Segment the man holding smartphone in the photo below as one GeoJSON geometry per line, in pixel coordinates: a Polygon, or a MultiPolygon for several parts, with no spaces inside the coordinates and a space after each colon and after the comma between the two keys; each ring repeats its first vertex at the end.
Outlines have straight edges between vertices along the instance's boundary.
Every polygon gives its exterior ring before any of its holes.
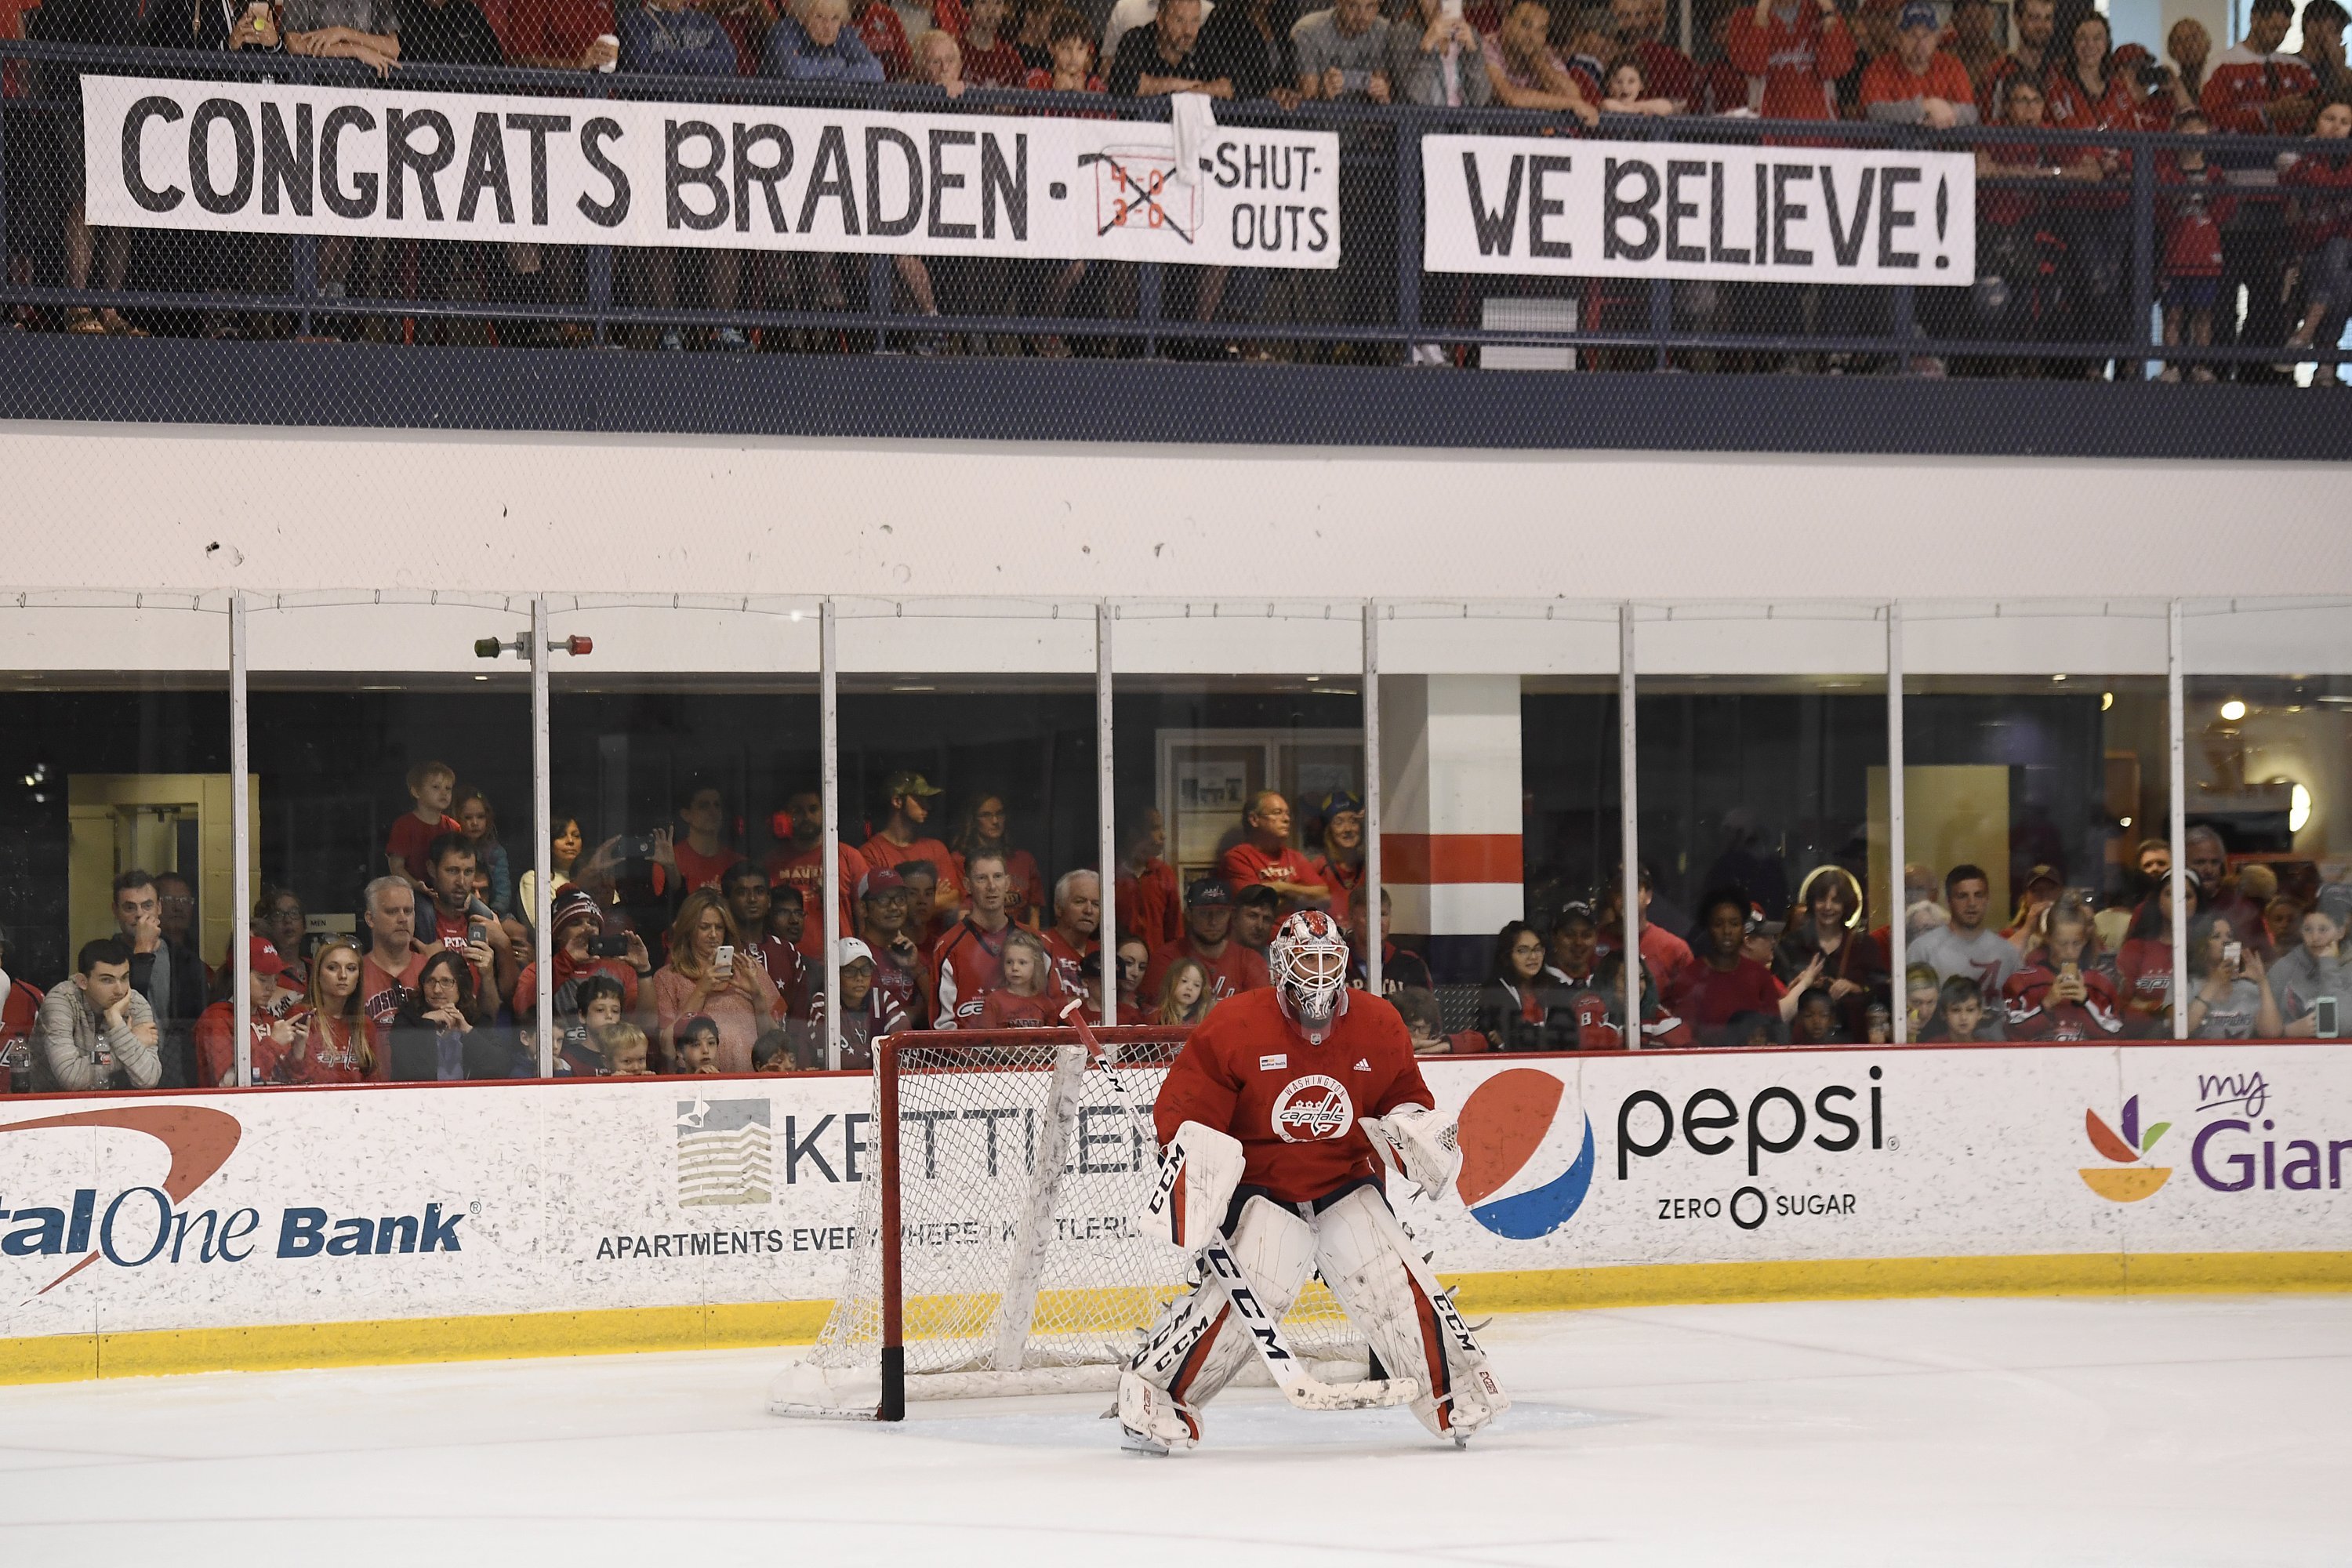
{"type": "Polygon", "coordinates": [[[518,970],[510,939],[495,914],[475,893],[477,854],[470,842],[459,833],[438,836],[426,850],[426,872],[432,896],[430,903],[417,911],[420,938],[462,953],[475,969],[477,994],[487,997],[494,992],[502,1002],[514,993],[518,970]]]}

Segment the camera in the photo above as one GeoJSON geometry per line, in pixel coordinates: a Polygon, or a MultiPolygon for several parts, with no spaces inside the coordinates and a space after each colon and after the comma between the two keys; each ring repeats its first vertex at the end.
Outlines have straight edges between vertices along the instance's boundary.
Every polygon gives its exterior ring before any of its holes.
{"type": "Polygon", "coordinates": [[[618,847],[618,854],[626,859],[651,859],[655,853],[655,836],[649,833],[626,836],[622,838],[618,847]]]}
{"type": "Polygon", "coordinates": [[[626,956],[628,945],[626,934],[593,935],[588,942],[588,953],[593,958],[619,958],[626,956]]]}

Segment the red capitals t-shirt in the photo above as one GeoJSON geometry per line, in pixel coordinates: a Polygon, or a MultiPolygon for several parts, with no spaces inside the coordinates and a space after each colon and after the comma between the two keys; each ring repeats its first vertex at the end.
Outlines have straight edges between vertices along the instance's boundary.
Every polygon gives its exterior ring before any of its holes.
{"type": "Polygon", "coordinates": [[[362,984],[362,1007],[371,1021],[375,1069],[373,1078],[377,1081],[387,1081],[389,1067],[386,1041],[390,1026],[402,1005],[415,993],[419,977],[431,952],[413,952],[404,968],[396,975],[380,966],[373,951],[363,956],[362,984]]]}
{"type": "Polygon", "coordinates": [[[1219,861],[1219,875],[1237,892],[1254,884],[1271,881],[1323,886],[1324,881],[1302,852],[1286,845],[1271,854],[1244,841],[1228,849],[1219,861]]]}
{"type": "MultiPolygon", "coordinates": [[[[920,838],[902,847],[877,833],[858,850],[869,870],[897,868],[910,860],[924,859],[936,869],[940,886],[950,889],[961,903],[965,892],[961,859],[937,838],[920,838]]],[[[929,912],[918,910],[919,916],[929,912]]]]}
{"type": "Polygon", "coordinates": [[[1228,940],[1222,953],[1213,959],[1196,948],[1188,935],[1154,952],[1147,969],[1141,994],[1148,998],[1158,998],[1169,968],[1182,958],[1193,958],[1209,969],[1212,998],[1219,1000],[1272,984],[1265,962],[1258,953],[1236,941],[1228,940]]]}
{"type": "Polygon", "coordinates": [[[1189,1120],[1227,1132],[1244,1145],[1244,1184],[1264,1187],[1284,1202],[1310,1202],[1355,1179],[1377,1175],[1373,1152],[1356,1120],[1362,1115],[1385,1115],[1405,1104],[1434,1107],[1412,1049],[1411,1037],[1393,1005],[1362,993],[1342,993],[1342,1009],[1322,1045],[1311,1045],[1282,1010],[1276,992],[1262,989],[1221,1004],[1192,1032],[1157,1096],[1155,1128],[1163,1144],[1189,1120]]]}
{"type": "MultiPolygon", "coordinates": [[[[821,841],[803,851],[782,850],[770,856],[764,866],[772,887],[793,886],[803,894],[804,917],[803,932],[799,943],[800,952],[813,961],[823,957],[823,912],[817,902],[822,895],[821,841]]],[[[857,932],[857,920],[854,902],[856,886],[870,868],[856,850],[845,844],[838,847],[837,874],[840,931],[845,937],[857,932]]]]}
{"type": "Polygon", "coordinates": [[[1058,1026],[1060,1011],[1067,999],[1047,993],[1033,996],[1022,996],[1002,988],[986,991],[981,997],[975,1009],[956,1020],[959,1028],[996,1028],[1058,1026]]]}
{"type": "Polygon", "coordinates": [[[1063,936],[1058,927],[1047,929],[1041,940],[1053,963],[1056,981],[1066,996],[1083,994],[1085,974],[1090,970],[1099,974],[1101,948],[1099,942],[1089,942],[1082,952],[1063,936]]]}
{"type": "Polygon", "coordinates": [[[681,838],[673,843],[673,852],[683,884],[683,891],[688,893],[703,888],[716,888],[720,879],[730,867],[745,859],[740,853],[722,847],[713,855],[706,856],[694,849],[691,844],[681,838]]]}
{"type": "Polygon", "coordinates": [[[991,47],[984,49],[976,47],[967,36],[961,41],[963,78],[972,86],[1014,88],[1024,86],[1030,69],[1016,47],[1000,35],[991,47]]]}
{"type": "Polygon", "coordinates": [[[1145,863],[1134,877],[1120,877],[1116,883],[1116,917],[1122,929],[1136,935],[1153,952],[1179,939],[1183,930],[1175,872],[1164,860],[1154,858],[1145,863]]]}
{"type": "Polygon", "coordinates": [[[427,883],[427,869],[424,857],[431,842],[444,833],[462,832],[461,825],[455,819],[444,815],[436,826],[424,823],[413,811],[404,813],[395,821],[388,835],[385,848],[387,858],[398,857],[409,875],[419,883],[427,883]]]}

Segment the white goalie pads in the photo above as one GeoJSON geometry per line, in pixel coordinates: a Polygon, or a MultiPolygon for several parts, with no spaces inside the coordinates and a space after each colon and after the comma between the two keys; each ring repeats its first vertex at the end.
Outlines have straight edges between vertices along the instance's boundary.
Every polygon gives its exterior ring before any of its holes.
{"type": "Polygon", "coordinates": [[[1315,1222],[1317,1266],[1352,1322],[1366,1335],[1390,1377],[1412,1379],[1423,1391],[1410,1407],[1432,1432],[1462,1443],[1510,1405],[1479,1344],[1393,1213],[1374,1190],[1358,1188],[1318,1214],[1315,1222]]]}
{"type": "Polygon", "coordinates": [[[1145,1210],[1145,1222],[1188,1253],[1199,1249],[1221,1224],[1245,1167],[1244,1146],[1228,1133],[1187,1120],[1161,1154],[1158,1179],[1145,1210]]]}
{"type": "Polygon", "coordinates": [[[1452,1185],[1463,1164],[1458,1138],[1458,1119],[1412,1105],[1400,1107],[1384,1118],[1365,1118],[1360,1123],[1391,1168],[1399,1169],[1426,1198],[1435,1199],[1452,1185]]]}

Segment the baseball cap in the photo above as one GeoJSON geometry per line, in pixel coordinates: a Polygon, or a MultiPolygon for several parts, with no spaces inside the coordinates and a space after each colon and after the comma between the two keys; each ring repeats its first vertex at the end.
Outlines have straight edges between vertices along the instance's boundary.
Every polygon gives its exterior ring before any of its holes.
{"type": "Polygon", "coordinates": [[[1334,790],[1326,794],[1316,803],[1318,814],[1327,822],[1336,816],[1345,813],[1362,815],[1365,809],[1362,800],[1353,793],[1346,790],[1334,790]]]}
{"type": "Polygon", "coordinates": [[[1205,878],[1193,881],[1187,889],[1185,900],[1187,907],[1234,907],[1234,899],[1232,888],[1221,879],[1205,878]]]}
{"type": "Polygon", "coordinates": [[[884,868],[869,871],[859,879],[856,895],[860,900],[879,897],[889,892],[905,890],[907,885],[903,878],[895,868],[884,868]]]}
{"type": "Polygon", "coordinates": [[[844,968],[861,960],[869,963],[876,963],[875,956],[869,945],[864,940],[855,937],[845,937],[838,940],[838,965],[844,968]]]}
{"type": "Polygon", "coordinates": [[[1940,30],[1941,23],[1930,0],[1906,0],[1899,14],[1897,25],[1898,30],[1906,31],[1920,27],[1940,30]]]}
{"type": "Polygon", "coordinates": [[[882,786],[885,798],[910,795],[920,796],[935,796],[944,794],[943,790],[932,784],[919,772],[901,770],[887,776],[882,786]]]}
{"type": "Polygon", "coordinates": [[[2114,52],[2110,61],[2111,68],[2127,68],[2134,65],[2154,62],[2155,57],[2146,46],[2136,43],[2126,43],[2117,47],[2114,52]]]}
{"type": "Polygon", "coordinates": [[[257,977],[279,975],[289,966],[273,943],[266,938],[256,936],[250,939],[248,965],[252,974],[257,977]]]}
{"type": "Polygon", "coordinates": [[[2024,886],[2029,890],[2037,883],[2046,882],[2054,887],[2063,888],[2063,879],[2054,868],[2047,864],[2037,864],[2032,868],[2026,879],[2024,886]]]}

